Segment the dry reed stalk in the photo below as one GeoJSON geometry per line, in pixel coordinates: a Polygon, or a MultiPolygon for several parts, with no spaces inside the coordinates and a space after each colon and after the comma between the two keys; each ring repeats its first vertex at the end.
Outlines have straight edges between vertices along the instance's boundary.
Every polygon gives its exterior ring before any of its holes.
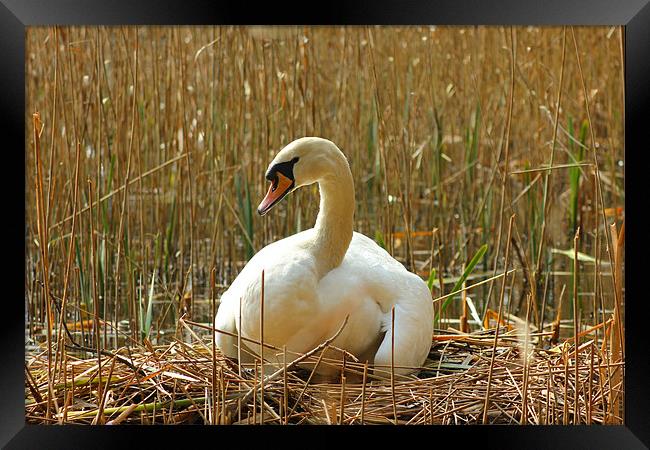
{"type": "Polygon", "coordinates": [[[67,421],[67,417],[68,409],[73,400],[72,393],[73,392],[68,391],[68,393],[66,397],[65,396],[65,400],[63,408],[63,412],[59,420],[59,424],[61,425],[65,423],[67,421]]]}
{"type": "MultiPolygon", "coordinates": [[[[493,277],[496,275],[498,258],[499,258],[503,228],[502,222],[504,215],[505,197],[509,179],[510,151],[510,141],[511,123],[514,97],[515,81],[516,47],[515,33],[512,26],[510,28],[510,86],[508,98],[508,105],[506,115],[506,124],[504,130],[504,134],[503,147],[505,150],[503,165],[503,173],[499,207],[497,231],[497,240],[495,248],[495,253],[493,265],[494,268],[493,277]]],[[[487,299],[483,313],[484,318],[492,295],[493,282],[491,282],[488,289],[487,299]]],[[[508,238],[507,246],[510,246],[510,238],[508,238]]],[[[499,152],[499,159],[501,156],[501,149],[499,152]]]]}
{"type": "MultiPolygon", "coordinates": [[[[51,383],[54,376],[51,365],[52,347],[52,330],[54,318],[51,305],[49,281],[48,240],[48,232],[45,220],[44,204],[43,180],[40,141],[40,137],[42,130],[42,125],[39,112],[32,114],[33,122],[33,133],[34,157],[36,173],[35,180],[36,204],[37,225],[41,263],[41,268],[43,292],[44,301],[46,306],[47,328],[48,364],[48,388],[51,388],[51,383]]],[[[47,412],[47,418],[49,418],[50,404],[50,395],[48,395],[47,412]]]]}
{"type": "Polygon", "coordinates": [[[555,345],[559,341],[561,318],[562,306],[566,285],[563,285],[559,296],[559,304],[557,308],[557,315],[555,320],[552,324],[552,335],[550,339],[551,345],[555,345]]]}
{"type": "MultiPolygon", "coordinates": [[[[380,99],[379,86],[375,61],[375,54],[373,34],[369,27],[366,27],[366,32],[369,44],[370,66],[372,70],[374,93],[374,97],[376,105],[376,112],[379,125],[378,132],[380,137],[379,144],[379,149],[381,169],[383,176],[382,180],[385,203],[386,211],[390,211],[390,206],[387,194],[388,192],[388,180],[387,165],[384,144],[385,139],[382,138],[385,132],[386,126],[383,113],[382,103],[380,99]]],[[[384,236],[391,232],[391,219],[390,214],[385,215],[384,232],[384,236]]],[[[388,250],[392,255],[393,251],[393,241],[391,238],[388,243],[388,250]]]]}
{"type": "MultiPolygon", "coordinates": [[[[499,302],[498,315],[495,332],[494,340],[491,357],[490,368],[488,375],[487,384],[483,409],[483,424],[488,424],[488,413],[490,398],[490,389],[493,373],[494,364],[496,356],[498,338],[499,336],[499,331],[503,306],[503,300],[505,292],[505,288],[507,277],[504,277],[501,287],[499,302]]],[[[507,273],[509,265],[509,255],[512,227],[515,216],[511,215],[509,222],[508,233],[506,245],[504,268],[507,273]]]]}
{"type": "Polygon", "coordinates": [[[562,347],[562,352],[564,364],[564,387],[563,410],[563,425],[569,425],[569,371],[570,357],[570,353],[567,349],[567,345],[562,347]]]}
{"type": "MultiPolygon", "coordinates": [[[[622,252],[624,240],[624,222],[620,234],[617,231],[616,222],[610,225],[612,245],[616,250],[614,257],[614,265],[613,269],[615,284],[615,292],[614,298],[615,302],[614,313],[614,320],[612,324],[612,332],[610,352],[614,362],[617,363],[624,360],[624,345],[621,321],[622,275],[622,252]]],[[[613,389],[610,393],[609,404],[611,405],[610,414],[610,420],[614,420],[615,415],[619,413],[620,409],[620,397],[614,398],[613,389]]],[[[615,386],[623,382],[622,367],[616,367],[609,381],[615,386]]]]}
{"type": "MultiPolygon", "coordinates": [[[[237,339],[237,355],[238,353],[237,361],[238,375],[240,379],[242,376],[242,355],[241,351],[242,347],[241,338],[242,322],[241,324],[242,316],[242,298],[240,297],[238,302],[239,310],[238,320],[237,339]]],[[[238,404],[238,421],[241,422],[241,401],[238,404]]],[[[241,387],[238,383],[238,391],[240,391],[241,387]]],[[[212,340],[217,339],[214,336],[212,340]]],[[[212,334],[214,335],[214,330],[212,334]]]]}
{"type": "MultiPolygon", "coordinates": [[[[565,69],[566,51],[566,27],[563,27],[562,48],[562,61],[560,67],[560,72],[559,83],[555,105],[555,114],[553,122],[553,134],[551,150],[548,167],[554,167],[555,152],[557,141],[557,134],[559,123],[559,117],[561,105],[565,69]]],[[[549,211],[548,196],[551,179],[552,170],[545,171],[543,198],[542,206],[543,214],[541,233],[535,269],[536,275],[541,269],[541,261],[546,229],[546,219],[549,211]]]]}
{"type": "MultiPolygon", "coordinates": [[[[440,296],[439,296],[438,300],[441,300],[445,295],[445,291],[443,279],[443,269],[442,250],[441,237],[439,232],[436,233],[436,238],[438,246],[438,256],[439,254],[438,263],[438,272],[439,292],[440,296]]],[[[438,327],[440,327],[440,320],[442,320],[442,303],[439,302],[437,315],[439,319],[438,323],[438,327]]]]}
{"type": "MultiPolygon", "coordinates": [[[[68,250],[68,254],[63,284],[63,290],[60,309],[60,319],[57,333],[59,337],[57,343],[57,347],[62,353],[64,350],[64,339],[62,331],[65,321],[65,315],[67,300],[67,294],[70,276],[70,270],[72,259],[72,250],[75,239],[75,228],[76,222],[74,219],[71,224],[70,239],[68,250]]],[[[77,205],[79,181],[80,146],[77,142],[76,149],[74,183],[73,205],[72,203],[73,213],[76,211],[77,205]]],[[[64,359],[61,356],[61,361],[64,359]]]]}
{"type": "Polygon", "coordinates": [[[625,238],[625,222],[622,222],[620,234],[617,230],[615,222],[609,227],[612,234],[613,247],[615,248],[614,270],[615,278],[615,290],[614,294],[615,302],[615,320],[614,329],[619,345],[618,353],[620,353],[618,361],[624,360],[625,346],[621,312],[623,295],[623,254],[625,238]]]}
{"type": "MultiPolygon", "coordinates": [[[[135,135],[136,110],[138,78],[137,79],[138,59],[138,41],[136,32],[134,59],[133,82],[134,86],[133,93],[133,98],[131,110],[131,130],[128,145],[128,156],[127,161],[123,194],[120,211],[117,235],[117,244],[116,259],[114,273],[114,295],[116,299],[119,298],[120,289],[119,288],[119,279],[122,243],[127,202],[128,194],[128,188],[131,175],[131,166],[133,151],[133,143],[135,135]]],[[[93,197],[89,197],[91,203],[93,197]]]]}
{"type": "Polygon", "coordinates": [[[460,318],[460,331],[463,333],[469,333],[468,314],[467,296],[466,291],[466,283],[464,282],[462,286],[462,293],[461,297],[462,303],[462,314],[460,318]]]}
{"type": "MultiPolygon", "coordinates": [[[[260,355],[261,372],[260,381],[260,393],[261,401],[264,401],[264,381],[265,377],[264,372],[264,285],[265,287],[264,276],[265,272],[262,269],[261,280],[261,288],[260,311],[260,355]]],[[[263,407],[260,412],[260,424],[264,423],[263,407]]]]}
{"type": "MultiPolygon", "coordinates": [[[[56,129],[57,107],[58,68],[59,56],[58,50],[59,36],[56,27],[53,27],[54,39],[57,50],[54,55],[54,64],[52,106],[52,110],[51,114],[52,120],[52,124],[50,138],[50,155],[55,155],[56,149],[54,135],[56,129]]],[[[54,196],[54,187],[55,177],[53,176],[54,172],[54,162],[55,158],[51,156],[49,167],[48,198],[48,202],[45,216],[49,231],[49,220],[52,203],[54,196]]]]}
{"type": "MultiPolygon", "coordinates": [[[[102,185],[101,181],[102,169],[101,159],[99,156],[100,149],[102,145],[102,106],[101,83],[101,47],[100,30],[98,27],[95,34],[94,74],[96,95],[96,107],[97,111],[96,118],[97,123],[96,140],[94,143],[94,147],[97,154],[95,170],[96,190],[96,197],[87,199],[89,203],[100,200],[102,185]]],[[[116,302],[113,315],[115,324],[118,324],[119,308],[119,304],[116,302]]],[[[107,312],[109,301],[104,291],[104,317],[107,317],[107,312]]],[[[101,214],[97,214],[97,222],[95,226],[97,230],[102,229],[101,219],[101,214]]],[[[101,281],[105,287],[108,283],[108,279],[106,275],[106,271],[104,271],[101,281]]],[[[77,208],[75,196],[72,214],[76,215],[77,208]]],[[[115,333],[115,338],[113,344],[114,348],[118,347],[117,333],[115,333]]],[[[70,238],[74,241],[74,233],[70,238]]],[[[69,251],[72,252],[72,244],[69,251]]],[[[81,144],[77,142],[78,147],[81,144]]]]}
{"type": "MultiPolygon", "coordinates": [[[[96,236],[93,228],[94,224],[93,219],[93,210],[91,207],[89,214],[89,219],[88,223],[90,228],[89,233],[91,244],[91,266],[93,293],[93,307],[94,311],[93,330],[93,337],[95,341],[95,347],[98,366],[98,379],[97,394],[100,399],[103,397],[103,393],[101,379],[102,364],[101,363],[101,342],[100,333],[99,310],[99,301],[97,281],[96,260],[96,236]]],[[[88,178],[88,198],[93,199],[93,190],[92,181],[88,178]]],[[[101,417],[101,409],[100,407],[95,420],[95,424],[104,422],[101,417]]]]}
{"type": "MultiPolygon", "coordinates": [[[[597,207],[594,209],[593,220],[595,232],[594,241],[593,245],[595,250],[594,261],[593,291],[594,295],[593,309],[596,322],[598,320],[597,315],[598,308],[600,305],[601,313],[601,322],[606,322],[604,303],[602,294],[599,290],[599,287],[601,279],[600,268],[601,261],[600,222],[599,224],[600,215],[597,207]]],[[[599,186],[597,172],[594,171],[593,180],[593,185],[594,189],[593,198],[597,200],[599,186]]],[[[598,332],[596,338],[598,341],[598,332]]]]}
{"type": "Polygon", "coordinates": [[[548,373],[546,387],[546,411],[545,424],[550,424],[552,415],[551,410],[551,397],[550,397],[552,382],[552,370],[551,365],[549,361],[547,361],[548,373]]]}
{"type": "Polygon", "coordinates": [[[116,418],[112,420],[107,422],[106,425],[118,425],[124,421],[138,406],[136,403],[132,403],[132,404],[122,411],[120,413],[116,418]]]}
{"type": "Polygon", "coordinates": [[[395,424],[397,424],[397,409],[395,397],[395,379],[394,348],[394,335],[395,331],[394,327],[395,319],[395,307],[394,304],[391,308],[391,369],[390,376],[391,390],[393,402],[393,412],[394,416],[395,424]]]}
{"type": "Polygon", "coordinates": [[[345,375],[342,375],[341,380],[341,386],[339,403],[340,407],[340,412],[338,425],[342,425],[344,424],[345,416],[345,399],[346,401],[345,392],[346,379],[345,375]]]}
{"type": "Polygon", "coordinates": [[[525,328],[524,333],[523,354],[522,358],[523,364],[522,396],[522,404],[521,408],[522,412],[520,423],[523,425],[527,424],[528,420],[527,418],[528,402],[529,364],[529,355],[530,335],[529,324],[532,295],[530,292],[527,296],[527,304],[525,328]]]}
{"type": "MultiPolygon", "coordinates": [[[[213,425],[217,417],[216,381],[216,372],[217,368],[216,357],[216,339],[213,332],[212,341],[212,380],[212,411],[213,425]]],[[[215,296],[216,272],[216,268],[212,267],[210,274],[211,300],[211,317],[216,317],[215,296]]]]}
{"type": "Polygon", "coordinates": [[[579,326],[578,293],[578,283],[579,277],[578,273],[579,269],[578,258],[578,246],[580,230],[579,226],[575,232],[574,241],[573,276],[573,316],[574,334],[575,368],[575,377],[574,412],[574,425],[579,425],[579,397],[578,393],[579,389],[579,373],[578,354],[580,339],[579,326]]]}
{"type": "Polygon", "coordinates": [[[237,359],[238,361],[238,374],[241,379],[242,373],[242,366],[241,368],[242,355],[241,351],[242,347],[242,338],[241,334],[242,326],[242,297],[240,297],[239,300],[238,328],[236,338],[237,336],[237,351],[238,355],[237,359]]]}
{"type": "Polygon", "coordinates": [[[283,348],[283,399],[284,425],[288,425],[288,394],[289,394],[287,386],[287,368],[286,355],[287,357],[286,348],[286,344],[283,348]]]}
{"type": "MultiPolygon", "coordinates": [[[[98,390],[98,394],[100,397],[100,401],[98,410],[97,414],[93,420],[92,425],[105,424],[104,414],[103,414],[107,396],[109,391],[109,387],[113,373],[115,365],[116,358],[112,358],[108,376],[106,383],[102,390],[98,390]]],[[[101,380],[101,370],[97,371],[100,375],[98,376],[101,380]]]]}
{"type": "MultiPolygon", "coordinates": [[[[192,168],[190,156],[190,151],[187,151],[185,159],[185,165],[188,183],[187,182],[189,197],[189,213],[190,245],[189,251],[190,255],[189,266],[189,279],[190,288],[189,292],[190,296],[194,293],[194,276],[195,254],[195,244],[196,240],[195,233],[196,225],[195,204],[193,192],[193,181],[192,168]]],[[[187,84],[185,66],[184,64],[179,64],[180,72],[179,80],[181,84],[181,90],[183,90],[187,84]]],[[[186,116],[186,97],[181,95],[181,114],[184,119],[186,116]]],[[[183,119],[182,124],[183,136],[189,136],[187,126],[187,121],[183,119]]],[[[178,30],[176,30],[176,42],[179,49],[179,53],[181,52],[180,48],[181,42],[178,30]]],[[[190,318],[194,310],[195,301],[190,306],[190,318]]],[[[188,138],[187,143],[188,147],[192,145],[192,141],[188,138]]]]}
{"type": "Polygon", "coordinates": [[[361,426],[365,424],[364,420],[365,416],[366,388],[366,384],[368,367],[368,362],[367,360],[364,364],[362,383],[361,404],[360,422],[361,426]]]}
{"type": "MultiPolygon", "coordinates": [[[[257,417],[256,419],[257,411],[257,394],[256,396],[254,392],[252,396],[253,400],[253,414],[252,423],[253,425],[257,425],[257,417]]],[[[254,364],[254,386],[257,386],[258,384],[257,376],[258,372],[258,361],[259,360],[255,359],[254,364]]],[[[261,376],[263,377],[263,373],[261,376]]]]}
{"type": "Polygon", "coordinates": [[[587,418],[586,423],[591,426],[592,422],[592,415],[593,393],[593,383],[594,361],[594,345],[593,342],[590,346],[590,355],[588,380],[588,392],[587,399],[588,397],[587,408],[587,418]]]}

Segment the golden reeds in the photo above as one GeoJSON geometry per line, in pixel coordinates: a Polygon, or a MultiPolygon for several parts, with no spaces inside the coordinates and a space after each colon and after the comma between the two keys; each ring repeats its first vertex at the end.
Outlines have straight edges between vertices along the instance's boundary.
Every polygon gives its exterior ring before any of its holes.
{"type": "MultiPolygon", "coordinates": [[[[624,138],[622,28],[610,27],[289,27],[282,29],[219,27],[32,27],[26,34],[26,289],[27,329],[26,390],[28,419],[45,423],[97,422],[242,422],[423,423],[565,423],[621,422],[624,405],[624,138]],[[434,348],[445,349],[421,380],[407,380],[393,374],[390,387],[377,382],[371,369],[346,358],[346,370],[373,382],[359,387],[346,372],[344,385],[314,385],[291,364],[273,381],[222,359],[212,341],[200,345],[197,332],[212,324],[220,297],[256,249],[312,225],[317,209],[317,191],[308,187],[295,192],[267,219],[252,214],[266,188],[263,172],[278,148],[302,135],[319,135],[336,141],[348,157],[356,186],[355,230],[372,237],[411,270],[429,279],[434,303],[434,348]],[[536,352],[524,370],[509,346],[521,338],[510,327],[524,316],[536,352]],[[463,263],[487,245],[459,293],[452,289],[464,274],[463,263]],[[445,375],[448,359],[464,356],[456,385],[445,375]],[[499,312],[494,312],[493,283],[503,276],[499,312]],[[513,233],[506,243],[504,220],[514,215],[513,233]],[[512,245],[514,254],[505,275],[503,252],[512,245]],[[584,127],[584,139],[575,139],[574,123],[584,127]],[[580,148],[586,157],[574,158],[571,148],[580,148]],[[415,399],[406,399],[407,386],[413,387],[415,399]],[[572,198],[570,221],[566,197],[572,198]],[[474,375],[478,388],[467,387],[474,375]]],[[[321,354],[308,356],[309,364],[334,364],[321,354]]]]}
{"type": "MultiPolygon", "coordinates": [[[[224,357],[220,352],[210,355],[211,343],[200,340],[190,344],[175,342],[168,345],[133,349],[129,361],[147,376],[142,377],[130,367],[109,356],[102,356],[101,371],[97,359],[68,358],[68,377],[52,387],[53,398],[48,398],[46,352],[35,354],[26,368],[30,388],[26,398],[27,423],[45,423],[48,400],[63,406],[53,418],[64,423],[91,423],[102,415],[108,423],[140,423],[144,413],[149,423],[236,423],[238,417],[251,416],[268,424],[324,423],[359,424],[363,423],[434,424],[480,423],[486,415],[488,423],[605,423],[610,410],[602,410],[601,398],[608,398],[613,387],[596,382],[600,377],[600,370],[606,363],[601,352],[592,344],[576,353],[570,346],[561,350],[530,349],[527,364],[522,364],[522,352],[517,343],[505,340],[493,349],[494,330],[474,336],[486,343],[482,345],[449,339],[443,356],[446,375],[434,376],[425,368],[418,378],[412,376],[391,382],[374,380],[366,383],[353,383],[343,377],[340,383],[312,385],[307,372],[293,364],[282,372],[286,377],[266,376],[264,397],[246,394],[238,386],[259,386],[262,382],[261,365],[245,370],[239,376],[237,363],[224,357]],[[213,361],[223,376],[223,411],[218,422],[202,413],[204,404],[211,400],[204,393],[213,386],[213,361]],[[541,405],[542,416],[536,408],[522,408],[522,396],[526,391],[529,405],[541,405]],[[487,414],[482,409],[488,386],[492,386],[487,414]],[[285,392],[294,404],[290,411],[281,412],[285,404],[285,392]],[[66,387],[75,389],[72,402],[63,397],[66,387]],[[574,409],[576,391],[585,407],[574,409]],[[95,386],[101,382],[106,388],[100,398],[95,386]],[[575,390],[576,383],[590,385],[588,390],[575,390]],[[580,372],[568,371],[569,365],[580,367],[580,372]],[[553,414],[554,405],[561,405],[560,414],[553,414]],[[338,414],[333,416],[329,408],[338,409],[338,414]],[[268,414],[262,415],[262,400],[268,414]]],[[[424,367],[440,365],[440,344],[434,344],[424,367]]],[[[310,363],[322,361],[322,351],[319,356],[312,354],[301,360],[310,363]]],[[[348,361],[348,366],[363,368],[364,375],[368,366],[348,361]]]]}

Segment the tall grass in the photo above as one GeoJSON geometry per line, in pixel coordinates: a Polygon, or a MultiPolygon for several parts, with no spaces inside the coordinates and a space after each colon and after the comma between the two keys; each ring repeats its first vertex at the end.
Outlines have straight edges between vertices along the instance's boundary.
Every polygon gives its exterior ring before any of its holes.
{"type": "MultiPolygon", "coordinates": [[[[598,324],[614,312],[617,298],[608,254],[610,225],[623,219],[623,86],[620,35],[616,28],[596,27],[574,29],[576,53],[571,52],[571,34],[561,28],[433,27],[32,27],[27,32],[26,201],[26,299],[30,338],[39,341],[51,330],[47,314],[68,324],[79,344],[92,348],[100,334],[103,349],[147,339],[156,343],[170,336],[182,337],[176,321],[183,314],[199,322],[212,322],[210,275],[213,271],[217,298],[256,251],[271,242],[313,225],[319,200],[315,186],[291,194],[271,215],[261,218],[253,210],[267,188],[263,175],[269,161],[282,146],[303,135],[318,135],[335,141],[348,157],[356,185],[355,229],[375,239],[414,272],[429,278],[434,297],[456,291],[465,281],[486,279],[503,271],[505,249],[510,247],[511,278],[487,282],[472,296],[480,311],[503,309],[515,315],[526,315],[525,296],[532,294],[530,315],[532,323],[552,325],[549,317],[572,317],[570,301],[558,312],[560,292],[573,281],[573,259],[553,251],[574,252],[574,231],[582,230],[575,250],[593,259],[579,262],[578,298],[591,298],[578,309],[580,325],[598,324]],[[508,218],[514,214],[510,242],[506,242],[508,218]],[[503,306],[496,297],[500,285],[504,289],[503,306]],[[41,114],[38,125],[31,120],[34,112],[41,114]]],[[[443,308],[436,306],[440,327],[457,327],[463,308],[460,295],[451,295],[443,308]]],[[[571,334],[572,326],[559,321],[563,333],[571,334]]]]}

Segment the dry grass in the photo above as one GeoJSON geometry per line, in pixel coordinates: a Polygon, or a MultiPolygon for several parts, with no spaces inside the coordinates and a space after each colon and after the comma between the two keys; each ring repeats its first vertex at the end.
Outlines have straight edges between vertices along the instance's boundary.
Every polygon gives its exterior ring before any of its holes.
{"type": "MultiPolygon", "coordinates": [[[[491,391],[486,423],[517,424],[602,424],[608,420],[610,395],[619,396],[622,386],[607,383],[606,370],[611,369],[593,339],[581,345],[576,359],[573,345],[568,342],[549,350],[523,347],[515,334],[507,333],[495,351],[492,365],[494,333],[475,333],[465,337],[447,335],[444,342],[435,344],[418,378],[406,377],[395,380],[394,385],[387,381],[370,381],[366,384],[348,382],[349,377],[364,372],[363,364],[346,362],[346,382],[321,384],[310,383],[309,371],[291,368],[264,381],[264,407],[262,412],[261,377],[251,368],[240,370],[236,363],[211,350],[211,343],[199,339],[189,343],[178,341],[162,346],[132,349],[130,355],[102,357],[101,377],[97,359],[86,360],[70,357],[65,366],[66,377],[60,379],[54,387],[55,410],[50,418],[46,416],[47,378],[47,361],[44,353],[34,355],[29,364],[26,416],[29,423],[98,423],[177,424],[181,423],[220,424],[254,424],[262,422],[268,424],[374,424],[467,424],[483,422],[483,406],[489,383],[491,391]]],[[[303,361],[314,364],[319,358],[313,355],[303,361]]],[[[323,358],[320,364],[336,364],[323,358]]],[[[366,372],[368,380],[374,377],[366,372]]]]}
{"type": "MultiPolygon", "coordinates": [[[[384,420],[375,414],[384,400],[369,408],[363,419],[425,422],[449,423],[482,420],[483,411],[464,398],[485,397],[487,378],[469,395],[471,377],[492,375],[486,419],[492,421],[572,423],[576,401],[581,422],[620,421],[623,409],[624,313],[623,67],[621,28],[365,27],[248,28],[244,27],[64,27],[27,30],[26,202],[25,290],[28,387],[25,393],[38,403],[27,407],[29,420],[59,421],[58,414],[181,399],[216,398],[236,386],[253,385],[248,373],[233,378],[231,364],[215,357],[216,372],[205,362],[206,350],[182,323],[211,324],[221,294],[252,255],[267,243],[312,226],[317,208],[316,188],[297,191],[265,219],[252,212],[266,190],[263,171],[278,149],[300,135],[319,135],[335,141],[348,156],[356,184],[356,230],[373,237],[405,265],[430,281],[437,313],[436,336],[458,329],[480,334],[494,329],[497,315],[537,331],[535,355],[524,375],[502,337],[486,346],[465,348],[473,367],[450,377],[398,381],[384,420]],[[117,350],[133,363],[176,369],[171,346],[184,358],[196,358],[196,365],[179,365],[196,383],[160,373],[143,382],[147,375],[113,356],[117,350]],[[594,370],[587,373],[591,346],[580,351],[577,364],[548,350],[565,339],[578,346],[594,340],[594,370]],[[60,392],[75,365],[92,376],[101,367],[103,380],[60,392]],[[538,387],[549,381],[538,364],[549,364],[553,372],[554,394],[542,403],[538,387]],[[413,412],[406,408],[407,385],[415,394],[413,412]],[[507,255],[511,276],[503,277],[507,255]],[[554,391],[566,379],[566,393],[554,391]],[[470,290],[451,294],[464,283],[470,290]],[[106,385],[111,369],[118,378],[106,385]],[[92,389],[103,395],[90,401],[92,389]],[[488,251],[472,261],[485,244],[488,251]],[[586,395],[587,377],[594,388],[586,395]],[[542,414],[539,404],[555,412],[542,414]]],[[[333,384],[325,403],[345,399],[345,423],[357,421],[360,386],[346,381],[344,392],[333,384]]],[[[142,415],[151,421],[199,420],[209,424],[216,412],[182,410],[142,415]]],[[[304,420],[337,422],[336,414],[322,404],[300,405],[304,420]]],[[[381,399],[386,386],[367,385],[366,399],[381,399]]],[[[279,398],[277,380],[264,385],[265,398],[279,398]]],[[[292,396],[304,384],[291,372],[287,386],[292,396]]],[[[133,421],[142,416],[133,411],[119,420],[133,421]]],[[[304,402],[315,397],[314,387],[306,388],[304,402]]],[[[265,420],[281,413],[272,403],[265,420]]],[[[254,411],[248,403],[241,414],[254,411]]]]}

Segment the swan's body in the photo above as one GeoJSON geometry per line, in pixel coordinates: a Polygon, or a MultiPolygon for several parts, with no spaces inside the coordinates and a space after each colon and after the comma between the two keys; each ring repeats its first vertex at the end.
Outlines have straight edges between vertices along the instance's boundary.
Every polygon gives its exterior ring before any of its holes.
{"type": "MultiPolygon", "coordinates": [[[[264,342],[280,348],[285,344],[288,351],[305,353],[335,334],[349,314],[348,324],[332,344],[349,352],[361,360],[384,366],[391,366],[391,308],[395,307],[394,365],[396,373],[409,373],[421,366],[429,352],[433,328],[433,312],[430,292],[422,279],[411,273],[368,237],[352,231],[354,193],[351,174],[345,157],[332,142],[318,138],[302,138],[286,146],[270,164],[268,178],[277,177],[259,209],[263,214],[292,189],[315,182],[320,184],[321,205],[315,227],[270,244],[257,253],[248,263],[223,295],[215,321],[215,328],[258,341],[260,329],[261,274],[264,269],[264,342]],[[283,192],[275,193],[286,179],[292,179],[294,169],[296,181],[283,192]],[[285,170],[284,161],[294,160],[292,170],[285,170]],[[241,331],[238,325],[241,298],[241,331]],[[271,172],[275,166],[280,168],[280,173],[271,172]]],[[[237,357],[237,338],[221,333],[216,333],[216,343],[226,356],[237,357]]],[[[317,371],[324,376],[331,372],[330,366],[320,365],[317,371]]],[[[265,349],[265,359],[269,359],[271,351],[265,349]]],[[[256,352],[259,346],[246,344],[256,352]]],[[[335,356],[337,352],[329,352],[328,357],[335,356]]]]}

